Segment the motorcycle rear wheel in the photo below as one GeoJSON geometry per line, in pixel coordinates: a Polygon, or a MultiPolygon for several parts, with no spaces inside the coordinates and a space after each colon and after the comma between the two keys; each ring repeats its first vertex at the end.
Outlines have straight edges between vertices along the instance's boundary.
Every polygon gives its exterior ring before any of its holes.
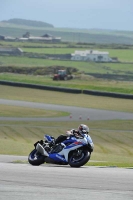
{"type": "Polygon", "coordinates": [[[38,166],[44,163],[45,161],[45,157],[39,153],[38,153],[36,149],[35,149],[29,154],[28,159],[28,161],[31,165],[38,166]]]}
{"type": "Polygon", "coordinates": [[[89,161],[90,157],[90,152],[87,151],[89,150],[81,149],[83,150],[79,150],[82,152],[78,155],[79,154],[75,151],[71,152],[70,156],[69,157],[68,164],[72,167],[80,167],[84,165],[89,161]]]}

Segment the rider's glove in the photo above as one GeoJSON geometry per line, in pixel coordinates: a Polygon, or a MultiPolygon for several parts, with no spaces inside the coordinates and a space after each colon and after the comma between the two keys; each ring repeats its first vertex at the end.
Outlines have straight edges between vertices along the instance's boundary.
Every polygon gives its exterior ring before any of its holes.
{"type": "Polygon", "coordinates": [[[75,129],[72,129],[71,132],[73,135],[75,133],[75,129]]]}

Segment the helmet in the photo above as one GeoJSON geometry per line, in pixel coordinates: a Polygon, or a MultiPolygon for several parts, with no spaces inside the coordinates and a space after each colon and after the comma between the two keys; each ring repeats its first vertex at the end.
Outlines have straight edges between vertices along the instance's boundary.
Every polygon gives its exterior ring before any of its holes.
{"type": "Polygon", "coordinates": [[[81,133],[89,133],[89,127],[88,126],[84,124],[80,124],[80,126],[78,128],[78,132],[81,133]]]}

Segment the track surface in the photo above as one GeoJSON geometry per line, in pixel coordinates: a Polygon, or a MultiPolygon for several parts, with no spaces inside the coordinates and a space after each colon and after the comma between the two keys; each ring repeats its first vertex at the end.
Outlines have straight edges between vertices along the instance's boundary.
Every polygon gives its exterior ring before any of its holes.
{"type": "Polygon", "coordinates": [[[47,199],[54,200],[81,200],[85,199],[102,200],[133,200],[133,169],[115,168],[91,167],[72,168],[68,166],[49,165],[33,166],[29,164],[17,164],[11,163],[11,161],[18,160],[22,160],[27,159],[26,157],[4,156],[0,156],[0,200],[37,200],[47,199]]]}
{"type": "Polygon", "coordinates": [[[20,121],[18,120],[25,121],[66,121],[70,120],[77,121],[90,119],[88,120],[103,120],[128,119],[133,119],[133,113],[120,112],[104,110],[96,109],[85,108],[69,106],[57,105],[51,104],[37,103],[21,101],[8,100],[4,99],[0,99],[0,104],[6,105],[10,105],[27,107],[43,109],[49,110],[53,110],[69,112],[71,114],[71,118],[70,115],[66,117],[42,118],[22,118],[4,117],[0,117],[0,120],[11,120],[20,121]]]}

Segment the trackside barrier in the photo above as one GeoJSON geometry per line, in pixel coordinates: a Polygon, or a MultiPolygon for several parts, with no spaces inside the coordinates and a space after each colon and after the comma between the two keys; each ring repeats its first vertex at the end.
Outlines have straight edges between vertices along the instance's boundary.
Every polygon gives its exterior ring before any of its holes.
{"type": "Polygon", "coordinates": [[[50,86],[46,86],[34,84],[23,83],[15,82],[4,81],[0,81],[1,86],[2,85],[5,85],[17,87],[23,87],[27,88],[40,89],[45,90],[56,91],[69,93],[73,93],[78,94],[82,93],[82,90],[79,89],[65,88],[50,86]]]}
{"type": "Polygon", "coordinates": [[[131,99],[133,99],[133,95],[127,94],[118,93],[106,92],[99,91],[87,90],[83,90],[83,94],[85,94],[99,96],[111,97],[116,98],[131,99]]]}
{"type": "Polygon", "coordinates": [[[56,91],[70,93],[81,94],[81,93],[83,94],[99,96],[111,97],[118,98],[129,99],[133,99],[133,95],[127,94],[118,93],[106,92],[98,91],[88,90],[84,90],[68,88],[57,87],[51,86],[47,86],[35,84],[21,83],[20,82],[0,81],[0,85],[5,85],[17,87],[21,87],[37,89],[48,90],[52,91],[56,91]]]}

